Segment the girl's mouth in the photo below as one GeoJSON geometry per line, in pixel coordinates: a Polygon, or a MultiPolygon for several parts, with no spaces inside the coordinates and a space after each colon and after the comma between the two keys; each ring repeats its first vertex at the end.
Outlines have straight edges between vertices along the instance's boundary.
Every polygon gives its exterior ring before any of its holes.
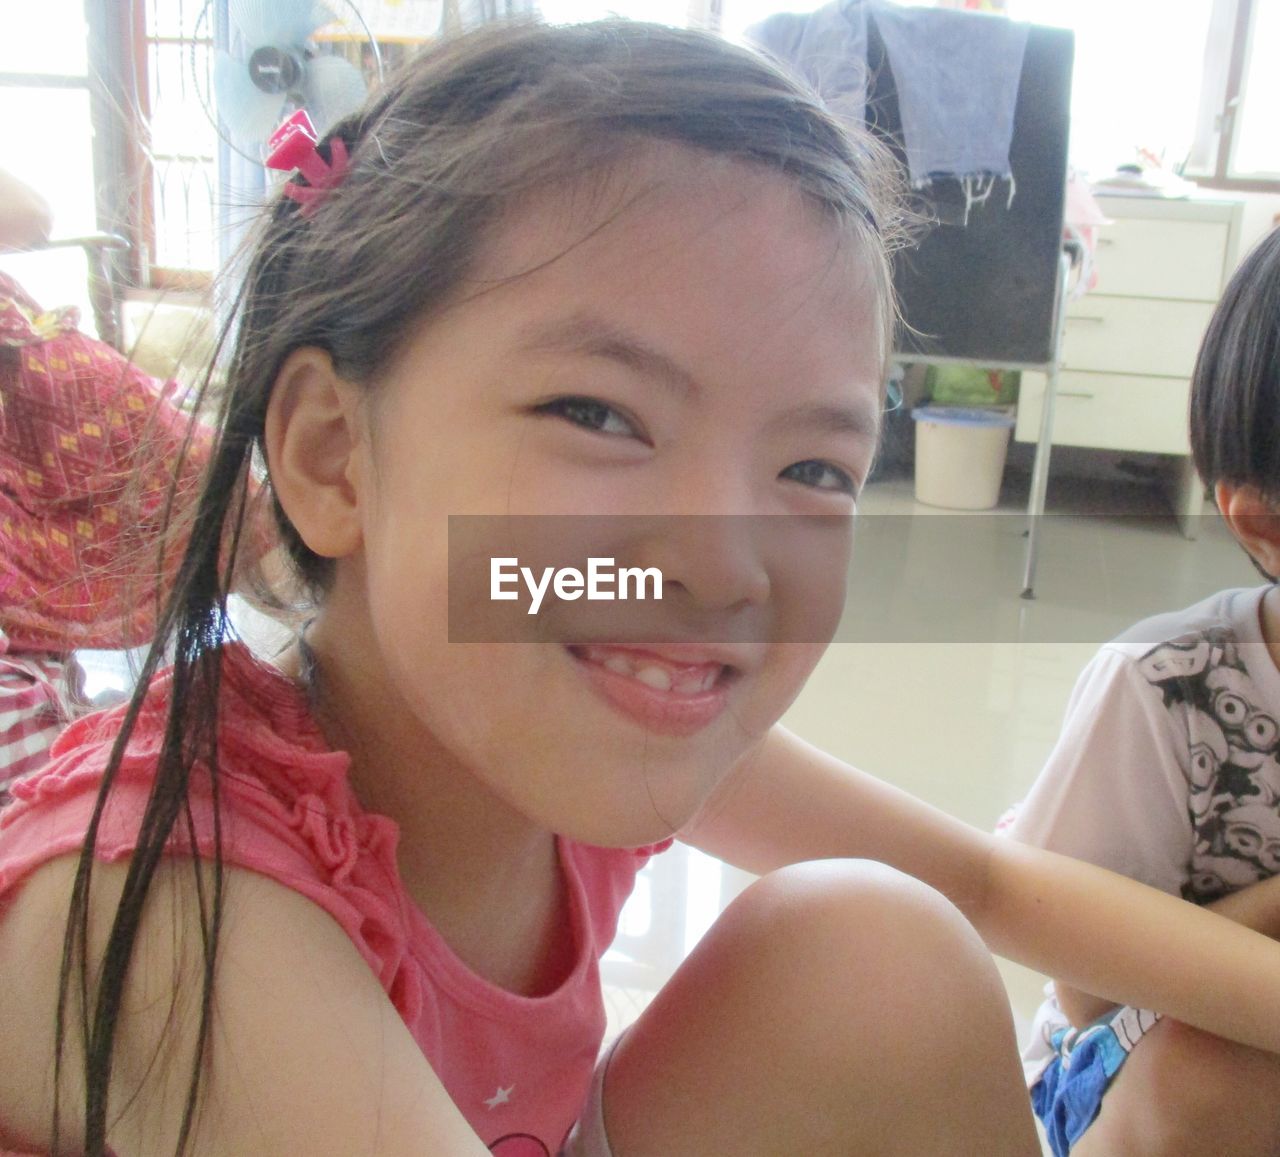
{"type": "Polygon", "coordinates": [[[672,654],[668,649],[592,644],[566,648],[594,688],[612,707],[648,729],[670,735],[690,735],[710,723],[726,706],[729,688],[741,673],[731,665],[709,657],[688,653],[672,654]]]}

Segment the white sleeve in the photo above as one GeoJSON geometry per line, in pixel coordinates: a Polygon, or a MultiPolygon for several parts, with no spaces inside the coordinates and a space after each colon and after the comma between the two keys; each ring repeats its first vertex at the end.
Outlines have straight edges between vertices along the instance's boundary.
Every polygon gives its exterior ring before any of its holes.
{"type": "Polygon", "coordinates": [[[1114,645],[1103,650],[1084,670],[1069,701],[1061,735],[1045,766],[1005,834],[1012,838],[1104,867],[1177,896],[1187,880],[1194,838],[1188,810],[1188,774],[1189,748],[1183,716],[1166,708],[1161,691],[1137,670],[1134,657],[1114,645]]]}

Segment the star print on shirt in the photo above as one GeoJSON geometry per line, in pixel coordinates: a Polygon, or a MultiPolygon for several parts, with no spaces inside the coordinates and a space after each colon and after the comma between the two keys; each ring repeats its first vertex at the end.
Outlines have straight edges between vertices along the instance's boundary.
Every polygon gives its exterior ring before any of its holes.
{"type": "Polygon", "coordinates": [[[492,1097],[486,1099],[484,1103],[491,1110],[508,1103],[514,1090],[514,1085],[504,1088],[499,1086],[492,1097]]]}

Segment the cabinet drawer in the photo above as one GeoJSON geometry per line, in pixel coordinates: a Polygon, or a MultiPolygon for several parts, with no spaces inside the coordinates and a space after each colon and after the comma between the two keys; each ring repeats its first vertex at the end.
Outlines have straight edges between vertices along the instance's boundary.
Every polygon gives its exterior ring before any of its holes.
{"type": "Polygon", "coordinates": [[[1213,312],[1213,303],[1110,297],[1092,293],[1068,306],[1063,348],[1063,364],[1065,369],[1187,378],[1191,375],[1201,338],[1213,312]]]}
{"type": "Polygon", "coordinates": [[[1119,218],[1100,228],[1096,255],[1098,275],[1096,290],[1098,294],[1206,301],[1215,301],[1220,294],[1230,230],[1227,222],[1186,221],[1134,218],[1119,218]]]}
{"type": "MultiPolygon", "coordinates": [[[[1065,371],[1060,374],[1054,417],[1053,444],[1105,449],[1188,455],[1188,405],[1189,381],[1138,376],[1122,376],[1065,371]]],[[[1035,441],[1038,437],[1046,377],[1042,373],[1022,373],[1015,436],[1019,441],[1035,441]]]]}

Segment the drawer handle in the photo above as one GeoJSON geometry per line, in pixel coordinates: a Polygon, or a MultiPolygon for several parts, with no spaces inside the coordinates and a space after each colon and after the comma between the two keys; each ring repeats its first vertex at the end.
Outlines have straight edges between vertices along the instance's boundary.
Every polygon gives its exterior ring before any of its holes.
{"type": "Polygon", "coordinates": [[[1105,317],[1089,315],[1069,315],[1066,321],[1073,322],[1080,322],[1094,324],[1104,324],[1106,320],[1105,317]]]}
{"type": "Polygon", "coordinates": [[[1098,247],[1105,246],[1114,246],[1116,242],[1115,238],[1102,236],[1098,238],[1097,243],[1098,247]]]}
{"type": "Polygon", "coordinates": [[[1058,390],[1056,396],[1060,398],[1072,398],[1091,399],[1096,396],[1091,392],[1083,391],[1076,391],[1058,390]]]}

